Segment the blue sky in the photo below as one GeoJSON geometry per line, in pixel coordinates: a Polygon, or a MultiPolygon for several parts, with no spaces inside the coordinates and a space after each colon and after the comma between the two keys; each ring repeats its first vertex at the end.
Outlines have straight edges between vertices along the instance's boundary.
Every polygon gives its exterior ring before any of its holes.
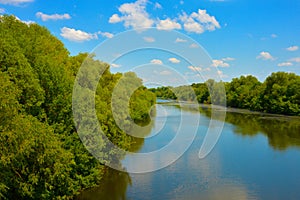
{"type": "MultiPolygon", "coordinates": [[[[212,66],[217,67],[216,71],[224,81],[229,81],[234,77],[242,75],[252,74],[262,81],[273,72],[280,71],[293,72],[300,75],[300,0],[266,0],[262,1],[254,0],[177,0],[170,1],[154,0],[113,0],[109,1],[99,0],[70,0],[66,1],[56,0],[49,1],[33,0],[0,0],[0,14],[14,14],[24,22],[34,22],[46,27],[63,42],[72,55],[82,52],[91,52],[96,46],[121,32],[138,28],[153,27],[157,29],[170,31],[174,30],[184,34],[191,38],[188,42],[195,41],[200,44],[213,60],[212,66]]],[[[168,54],[162,54],[158,60],[158,51],[152,58],[146,55],[143,62],[141,56],[135,59],[140,59],[139,63],[151,63],[157,65],[175,65],[183,69],[184,73],[197,69],[205,71],[206,67],[192,66],[185,62],[172,62],[168,59],[176,57],[168,54]]],[[[112,71],[124,71],[121,64],[112,66],[112,71]]],[[[181,45],[187,42],[178,37],[177,43],[181,45]]],[[[129,65],[137,64],[132,62],[123,61],[129,65]]],[[[156,39],[150,35],[146,40],[156,39]]],[[[129,56],[131,60],[135,57],[129,56]]]]}

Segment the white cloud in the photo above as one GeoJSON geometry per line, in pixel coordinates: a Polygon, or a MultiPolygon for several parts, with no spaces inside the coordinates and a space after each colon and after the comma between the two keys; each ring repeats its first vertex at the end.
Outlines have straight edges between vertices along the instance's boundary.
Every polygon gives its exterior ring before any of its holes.
{"type": "Polygon", "coordinates": [[[291,46],[287,48],[286,49],[286,50],[291,51],[296,51],[300,48],[297,46],[291,46]]]}
{"type": "Polygon", "coordinates": [[[22,22],[28,25],[33,24],[37,23],[36,22],[31,20],[25,21],[27,20],[21,20],[22,22]]]}
{"type": "Polygon", "coordinates": [[[149,15],[145,9],[148,0],[137,0],[136,2],[132,3],[125,3],[121,5],[118,9],[121,14],[121,16],[117,15],[119,14],[114,14],[110,17],[109,22],[110,23],[115,23],[124,22],[124,27],[128,28],[132,27],[134,29],[138,29],[151,27],[154,23],[155,22],[151,19],[150,19],[149,15]]]}
{"type": "Polygon", "coordinates": [[[235,58],[230,57],[226,57],[219,60],[217,59],[212,60],[212,62],[213,62],[211,66],[214,67],[229,67],[230,65],[228,62],[235,60],[235,58]]]}
{"type": "Polygon", "coordinates": [[[35,1],[33,0],[0,0],[0,4],[4,4],[17,5],[25,3],[29,3],[35,1]]]}
{"type": "Polygon", "coordinates": [[[171,18],[168,18],[164,20],[158,20],[157,24],[156,26],[158,30],[166,30],[181,29],[181,25],[175,21],[170,19],[171,18]]]}
{"type": "Polygon", "coordinates": [[[274,39],[278,37],[276,34],[275,34],[271,34],[271,35],[260,38],[263,42],[264,41],[271,39],[269,38],[274,39]]]}
{"type": "Polygon", "coordinates": [[[193,71],[202,71],[202,68],[200,67],[188,66],[188,70],[189,69],[193,71]]]}
{"type": "Polygon", "coordinates": [[[198,13],[193,12],[191,15],[191,17],[198,19],[198,21],[206,25],[207,30],[212,31],[216,29],[214,28],[220,28],[219,22],[216,20],[214,16],[209,16],[211,15],[207,14],[206,10],[202,10],[200,9],[199,8],[198,13]]]}
{"type": "Polygon", "coordinates": [[[53,20],[58,20],[71,19],[71,16],[68,14],[67,13],[63,14],[53,14],[51,15],[45,14],[41,12],[37,12],[36,15],[37,18],[41,18],[43,22],[44,21],[53,20]]]}
{"type": "Polygon", "coordinates": [[[193,32],[199,34],[203,33],[204,31],[204,30],[203,26],[194,21],[190,22],[185,22],[184,25],[184,29],[189,32],[193,32]]]}
{"type": "Polygon", "coordinates": [[[104,37],[108,38],[112,38],[114,35],[112,33],[106,32],[102,32],[100,31],[97,33],[104,37]]]}
{"type": "Polygon", "coordinates": [[[286,66],[291,66],[294,64],[290,62],[281,62],[283,63],[279,63],[277,66],[281,67],[286,66]]]}
{"type": "Polygon", "coordinates": [[[152,37],[143,37],[144,41],[151,43],[156,41],[155,40],[153,37],[152,37]]]}
{"type": "Polygon", "coordinates": [[[173,63],[177,64],[180,63],[180,59],[179,61],[178,59],[173,57],[174,58],[169,58],[168,60],[173,63]]]}
{"type": "Polygon", "coordinates": [[[64,27],[61,29],[61,33],[60,35],[66,39],[70,40],[71,41],[79,42],[88,41],[94,39],[98,39],[97,34],[88,33],[80,30],[76,30],[71,28],[64,27]]]}
{"type": "Polygon", "coordinates": [[[22,20],[16,16],[15,17],[15,18],[23,23],[27,24],[28,25],[36,23],[36,22],[29,20],[22,20]]]}
{"type": "Polygon", "coordinates": [[[273,38],[277,38],[278,36],[275,34],[271,34],[272,39],[273,38]]]}
{"type": "MultiPolygon", "coordinates": [[[[123,22],[123,25],[127,28],[140,29],[152,27],[154,25],[157,29],[162,30],[171,30],[184,28],[188,32],[200,34],[206,31],[213,31],[218,28],[221,28],[219,23],[214,16],[210,16],[205,10],[198,9],[198,12],[194,12],[189,15],[185,13],[179,16],[180,24],[176,19],[172,19],[168,17],[162,20],[158,18],[156,19],[151,18],[149,14],[146,10],[146,6],[149,0],[138,0],[132,3],[125,3],[121,5],[117,10],[121,13],[116,13],[112,15],[109,19],[109,23],[118,23],[123,22]]],[[[163,7],[159,3],[155,3],[154,6],[155,9],[160,9],[163,7]]],[[[181,3],[183,4],[183,0],[181,3]]]]}
{"type": "Polygon", "coordinates": [[[183,23],[184,29],[188,32],[192,32],[200,34],[204,32],[204,29],[202,25],[197,22],[191,17],[189,17],[186,13],[182,13],[184,14],[180,16],[180,19],[183,23]]]}
{"type": "Polygon", "coordinates": [[[160,5],[157,1],[154,5],[154,8],[158,9],[162,9],[161,3],[160,5]]]}
{"type": "Polygon", "coordinates": [[[117,23],[122,21],[122,19],[117,15],[119,14],[114,14],[110,17],[109,22],[110,23],[117,23]]]}
{"type": "Polygon", "coordinates": [[[220,78],[226,78],[229,77],[222,72],[223,71],[218,70],[217,73],[218,74],[220,78]]]}
{"type": "Polygon", "coordinates": [[[300,63],[300,57],[296,57],[291,59],[288,61],[300,63]]]}
{"type": "Polygon", "coordinates": [[[5,9],[4,8],[0,8],[0,14],[5,13],[5,9]]]}
{"type": "Polygon", "coordinates": [[[161,60],[157,59],[154,59],[150,61],[150,63],[160,65],[164,64],[163,63],[161,60]]]}
{"type": "MultiPolygon", "coordinates": [[[[160,30],[169,30],[180,29],[184,28],[184,30],[188,32],[200,34],[206,31],[213,31],[218,28],[221,28],[219,23],[214,16],[209,15],[206,10],[198,9],[198,12],[194,12],[189,15],[183,12],[178,18],[172,19],[168,17],[162,20],[158,18],[156,19],[151,18],[149,14],[146,10],[146,7],[149,1],[150,0],[138,0],[132,3],[125,3],[121,5],[118,9],[119,13],[113,14],[109,19],[109,23],[118,23],[123,22],[123,25],[127,28],[139,29],[148,28],[154,26],[160,30]],[[176,20],[180,19],[180,23],[176,20]]],[[[155,9],[160,9],[163,7],[159,3],[155,3],[154,6],[155,9]]],[[[183,4],[183,1],[180,2],[183,4]]]]}
{"type": "Polygon", "coordinates": [[[231,66],[227,63],[223,61],[225,60],[213,60],[213,62],[211,66],[214,67],[228,67],[231,66]]]}
{"type": "Polygon", "coordinates": [[[176,38],[175,43],[183,43],[187,42],[187,40],[180,38],[176,38]]]}
{"type": "Polygon", "coordinates": [[[220,28],[219,22],[216,20],[214,16],[210,16],[207,12],[208,11],[204,10],[198,9],[198,13],[194,12],[189,15],[188,15],[185,13],[184,13],[179,17],[180,19],[183,23],[184,24],[184,28],[186,31],[200,34],[207,30],[209,31],[213,31],[217,28],[220,28]]]}
{"type": "Polygon", "coordinates": [[[199,45],[195,44],[197,43],[193,43],[188,47],[193,48],[199,48],[199,45]]]}
{"type": "Polygon", "coordinates": [[[111,67],[116,68],[122,67],[120,66],[122,65],[113,63],[112,62],[111,67]]]}
{"type": "Polygon", "coordinates": [[[223,61],[234,61],[236,59],[231,57],[225,57],[227,58],[222,58],[223,61]]]}
{"type": "Polygon", "coordinates": [[[263,52],[265,51],[261,52],[260,53],[256,58],[257,59],[270,60],[274,60],[273,56],[268,52],[263,52]]]}

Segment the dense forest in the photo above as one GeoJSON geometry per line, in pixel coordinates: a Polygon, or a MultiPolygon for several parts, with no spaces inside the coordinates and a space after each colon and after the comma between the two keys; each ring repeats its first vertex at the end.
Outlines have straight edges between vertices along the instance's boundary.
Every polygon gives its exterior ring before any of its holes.
{"type": "Polygon", "coordinates": [[[281,72],[274,72],[262,83],[255,77],[251,75],[235,78],[230,82],[217,82],[210,79],[203,83],[195,83],[191,85],[193,90],[189,90],[190,86],[166,87],[152,88],[151,91],[155,93],[158,98],[169,99],[175,99],[183,101],[191,101],[196,100],[200,103],[214,104],[218,104],[226,101],[226,105],[229,107],[239,108],[270,113],[293,115],[300,115],[300,76],[293,73],[281,72]],[[218,88],[222,87],[224,85],[226,92],[226,100],[224,95],[218,95],[218,88]],[[211,96],[210,92],[211,90],[213,93],[211,96]]]}
{"type": "MultiPolygon", "coordinates": [[[[108,170],[87,151],[80,140],[73,122],[72,103],[72,94],[73,86],[78,69],[84,61],[97,65],[103,74],[97,88],[95,97],[97,116],[107,137],[115,144],[124,149],[128,149],[135,144],[135,139],[119,129],[114,120],[111,110],[111,98],[113,89],[116,83],[122,78],[135,85],[141,85],[142,81],[134,73],[116,74],[110,73],[108,64],[96,60],[83,53],[71,57],[64,45],[45,28],[35,24],[26,24],[11,16],[0,16],[0,132],[0,199],[70,199],[83,190],[98,185],[108,170]]],[[[149,110],[155,102],[155,95],[144,87],[139,87],[130,98],[130,115],[135,122],[149,121],[149,110]]],[[[125,91],[124,95],[131,95],[125,91]]]]}

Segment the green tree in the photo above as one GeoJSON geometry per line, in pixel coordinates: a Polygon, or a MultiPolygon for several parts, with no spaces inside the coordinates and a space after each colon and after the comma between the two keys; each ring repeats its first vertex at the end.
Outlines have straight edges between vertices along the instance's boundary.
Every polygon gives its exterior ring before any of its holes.
{"type": "Polygon", "coordinates": [[[258,81],[256,77],[249,75],[247,76],[242,76],[239,78],[233,78],[231,82],[227,84],[226,88],[227,94],[227,105],[232,107],[256,110],[260,109],[260,104],[259,97],[262,91],[262,84],[258,81]]]}
{"type": "Polygon", "coordinates": [[[300,107],[299,100],[300,92],[299,88],[300,82],[300,77],[293,73],[279,72],[275,72],[277,73],[273,73],[265,80],[264,85],[265,88],[261,96],[263,106],[262,106],[265,112],[286,114],[300,115],[300,107]]]}
{"type": "Polygon", "coordinates": [[[37,75],[31,67],[26,58],[23,54],[22,51],[13,37],[10,34],[3,36],[4,33],[0,27],[0,70],[7,73],[9,75],[11,80],[15,83],[17,88],[21,91],[20,95],[18,96],[18,100],[22,106],[25,112],[34,115],[40,115],[42,112],[41,105],[44,101],[44,92],[39,82],[37,75]]]}
{"type": "MultiPolygon", "coordinates": [[[[115,86],[123,75],[119,73],[115,74],[110,73],[108,64],[99,61],[84,53],[70,57],[68,52],[60,41],[52,35],[47,29],[36,24],[26,24],[12,16],[0,16],[0,23],[0,198],[17,199],[70,199],[80,191],[99,184],[106,170],[104,166],[95,158],[91,155],[83,145],[77,133],[73,122],[72,101],[72,94],[74,81],[80,67],[85,64],[94,66],[95,71],[80,76],[80,86],[86,91],[79,98],[86,103],[84,94],[92,93],[97,89],[95,100],[98,119],[107,136],[122,148],[129,149],[135,141],[133,137],[129,136],[116,125],[111,110],[111,98],[115,86]],[[104,73],[97,88],[92,88],[98,75],[104,73]]],[[[130,100],[132,117],[137,120],[144,120],[155,101],[155,96],[145,88],[141,86],[130,100]]],[[[141,84],[141,80],[134,74],[128,73],[128,82],[141,84]]],[[[88,114],[86,119],[78,118],[81,123],[89,123],[88,114]]],[[[106,144],[102,141],[96,144],[100,148],[105,148],[106,144]]],[[[122,158],[114,152],[110,152],[117,159],[122,158]]],[[[87,135],[94,130],[86,128],[87,135]]],[[[83,105],[81,112],[86,112],[83,105]]]]}
{"type": "Polygon", "coordinates": [[[16,115],[6,127],[1,130],[0,139],[0,143],[6,145],[1,145],[0,177],[1,183],[7,187],[8,191],[2,195],[9,199],[45,199],[62,198],[66,199],[72,197],[76,193],[79,188],[73,187],[77,183],[70,177],[71,168],[74,163],[72,160],[72,154],[62,148],[62,144],[49,126],[43,124],[33,117],[20,115],[16,115]]]}

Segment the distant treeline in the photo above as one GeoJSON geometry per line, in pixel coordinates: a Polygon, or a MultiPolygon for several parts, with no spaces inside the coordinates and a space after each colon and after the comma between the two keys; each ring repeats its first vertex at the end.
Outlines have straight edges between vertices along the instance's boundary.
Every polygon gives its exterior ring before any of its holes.
{"type": "MultiPolygon", "coordinates": [[[[129,149],[135,143],[134,138],[124,133],[115,123],[111,109],[111,100],[112,92],[117,82],[122,78],[130,84],[141,85],[142,81],[134,73],[116,74],[111,74],[108,65],[94,59],[86,54],[80,54],[76,56],[70,56],[64,45],[45,28],[35,24],[26,24],[12,16],[0,16],[0,23],[0,199],[70,199],[83,190],[98,185],[106,171],[105,167],[88,152],[80,140],[73,122],[72,103],[72,91],[76,74],[84,60],[88,64],[95,66],[103,73],[97,88],[95,97],[97,116],[102,129],[108,138],[115,144],[124,149],[129,149]]],[[[137,122],[149,120],[149,110],[155,102],[155,95],[144,87],[139,87],[131,97],[125,86],[122,90],[124,95],[130,98],[130,115],[137,122]]],[[[81,86],[88,90],[89,79],[81,80],[81,86]]],[[[79,118],[79,127],[81,122],[88,122],[88,119],[79,118]]],[[[102,147],[106,146],[103,142],[95,145],[102,147]]],[[[86,101],[85,96],[81,95],[82,102],[86,101]]],[[[115,151],[108,154],[114,155],[115,151]]],[[[122,122],[126,123],[127,119],[122,122]]]]}
{"type": "Polygon", "coordinates": [[[232,82],[217,82],[213,80],[208,80],[204,83],[195,83],[190,86],[166,87],[152,88],[151,91],[155,93],[158,98],[169,99],[176,99],[184,101],[192,101],[196,100],[200,103],[215,104],[225,105],[225,101],[227,106],[232,107],[264,112],[271,113],[291,115],[300,115],[300,76],[293,73],[279,72],[274,72],[262,83],[255,77],[250,75],[232,79],[232,82]],[[226,100],[222,92],[222,88],[225,88],[226,94],[226,100]],[[212,96],[210,93],[211,90],[212,96]]]}

